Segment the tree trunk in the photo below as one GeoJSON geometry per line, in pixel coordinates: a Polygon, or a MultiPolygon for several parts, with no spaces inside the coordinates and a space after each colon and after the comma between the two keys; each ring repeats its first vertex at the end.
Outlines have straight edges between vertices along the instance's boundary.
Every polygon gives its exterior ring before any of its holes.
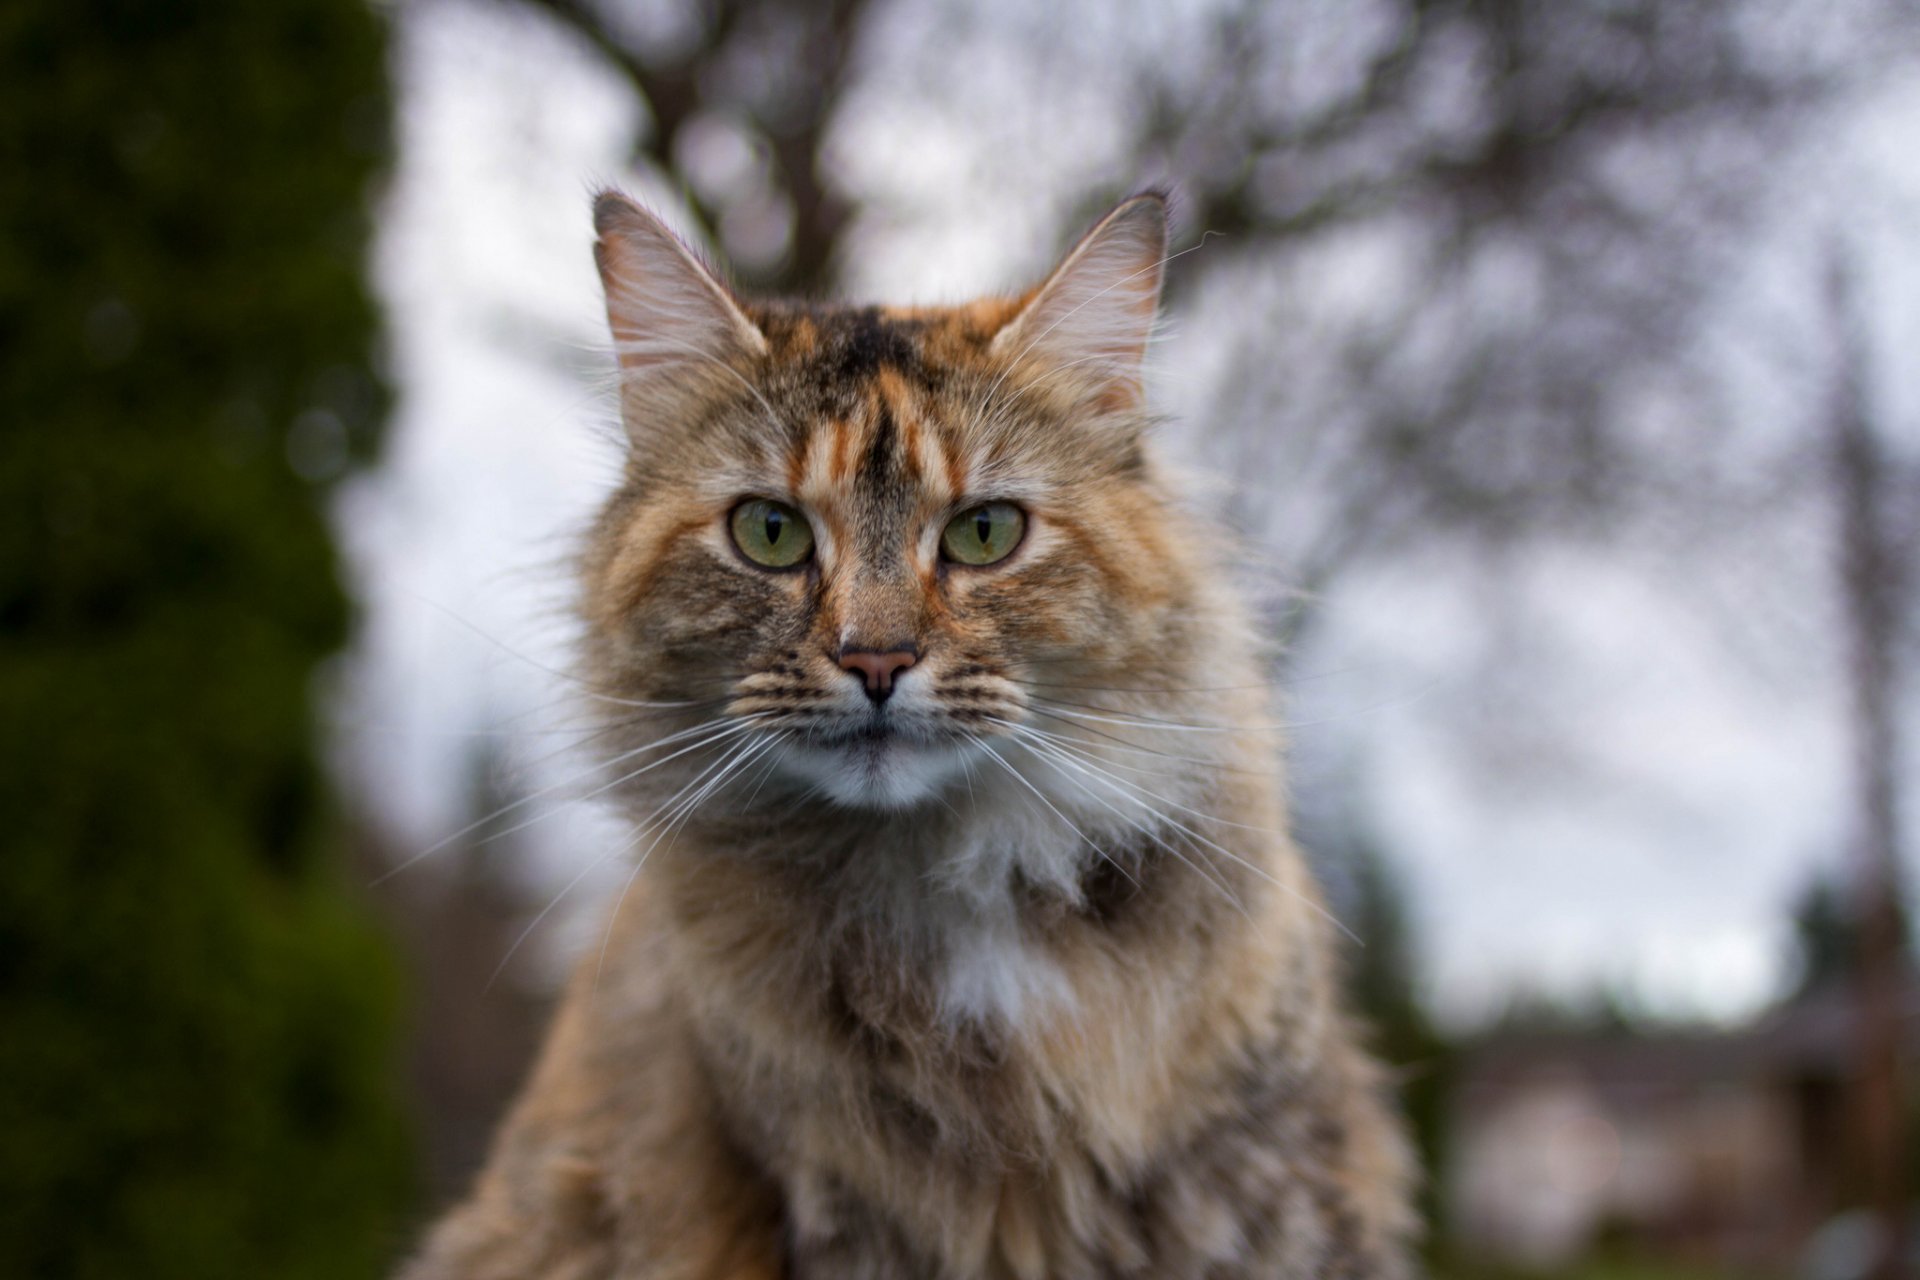
{"type": "Polygon", "coordinates": [[[1886,464],[1869,415],[1865,343],[1844,262],[1836,255],[1829,278],[1838,355],[1830,443],[1839,525],[1838,577],[1843,605],[1857,812],[1858,1067],[1854,1077],[1854,1115],[1864,1188],[1882,1227],[1883,1251],[1871,1274],[1874,1280],[1902,1280],[1912,1274],[1907,1264],[1906,1114],[1900,1030],[1907,975],[1901,908],[1896,801],[1896,650],[1901,591],[1899,558],[1887,535],[1884,507],[1886,464]]]}

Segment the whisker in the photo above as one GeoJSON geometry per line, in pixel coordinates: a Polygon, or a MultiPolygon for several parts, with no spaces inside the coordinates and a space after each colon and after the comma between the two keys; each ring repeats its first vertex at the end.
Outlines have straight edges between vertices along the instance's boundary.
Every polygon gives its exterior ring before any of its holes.
{"type": "MultiPolygon", "coordinates": [[[[1159,793],[1143,787],[1134,786],[1139,793],[1161,801],[1177,809],[1209,822],[1265,835],[1278,834],[1270,829],[1230,821],[1192,808],[1159,793]]],[[[1015,731],[1016,736],[1027,734],[1033,735],[1077,756],[1090,766],[1099,767],[1099,763],[1076,743],[1062,735],[1052,734],[1046,731],[1005,721],[998,721],[1015,731]]],[[[1105,762],[1123,768],[1116,762],[1105,762]]]]}
{"type": "MultiPolygon", "coordinates": [[[[758,717],[735,721],[727,725],[710,736],[683,747],[669,755],[647,764],[584,794],[581,799],[591,799],[603,794],[692,751],[702,748],[729,737],[742,735],[758,727],[758,717]]],[[[502,832],[486,838],[493,839],[509,833],[502,832]]]]}
{"type": "Polygon", "coordinates": [[[1292,722],[1289,727],[1294,730],[1316,728],[1399,707],[1411,705],[1428,696],[1445,681],[1436,678],[1418,688],[1399,694],[1347,711],[1307,720],[1292,722]]]}
{"type": "Polygon", "coordinates": [[[713,766],[699,774],[654,811],[635,838],[623,848],[631,849],[657,819],[662,824],[660,832],[636,860],[609,915],[605,933],[596,966],[594,987],[596,991],[619,912],[651,853],[669,829],[677,829],[719,784],[735,771],[734,766],[765,752],[765,748],[779,741],[778,736],[771,736],[762,742],[749,741],[731,746],[718,764],[722,771],[710,782],[689,799],[680,804],[674,813],[661,817],[663,811],[712,772],[713,766]]]}
{"type": "Polygon", "coordinates": [[[1172,696],[1207,693],[1259,691],[1270,692],[1274,686],[1268,683],[1258,683],[1229,686],[1189,687],[1168,686],[1152,687],[1100,686],[1056,682],[1024,680],[1013,676],[1002,676],[1009,682],[1031,688],[1042,689],[1064,689],[1089,692],[1143,694],[1172,696]]]}
{"type": "MultiPolygon", "coordinates": [[[[1217,891],[1242,915],[1251,921],[1251,916],[1229,886],[1212,875],[1197,863],[1190,860],[1142,819],[1132,816],[1093,792],[1085,783],[1069,777],[1064,779],[1079,789],[1082,794],[1105,808],[1169,852],[1217,891]]],[[[1028,750],[1043,760],[1047,759],[1030,743],[1016,740],[1016,744],[1028,750]]]]}
{"type": "MultiPolygon", "coordinates": [[[[1092,743],[1068,735],[1040,729],[1035,726],[988,715],[988,721],[1006,728],[1016,734],[1021,731],[1030,732],[1056,744],[1077,749],[1091,756],[1092,743]]],[[[1162,759],[1191,763],[1215,769],[1213,762],[1195,758],[1172,756],[1148,748],[1134,747],[1111,735],[1104,735],[1120,749],[1162,759]]],[[[1105,760],[1113,767],[1150,776],[1164,776],[1167,770],[1148,764],[1130,764],[1117,760],[1105,760]]]]}
{"type": "MultiPolygon", "coordinates": [[[[1364,942],[1329,910],[1310,896],[1287,884],[1224,846],[1167,815],[1155,811],[1160,820],[1226,857],[1312,909],[1355,943],[1364,946],[1364,942]]],[[[1088,761],[1080,764],[1106,781],[1109,786],[1123,788],[1127,784],[1088,761]]],[[[1208,821],[1230,826],[1241,826],[1202,815],[1208,821]]],[[[1258,828],[1244,827],[1242,829],[1258,831],[1258,828]]],[[[1060,752],[1064,763],[1066,753],[1060,752]]]]}
{"type": "Polygon", "coordinates": [[[453,739],[492,738],[516,740],[528,737],[548,737],[564,735],[581,735],[585,738],[608,731],[608,725],[601,724],[539,729],[520,727],[499,727],[464,729],[444,729],[402,725],[358,719],[344,719],[336,722],[342,731],[349,734],[372,734],[453,739]]]}
{"type": "Polygon", "coordinates": [[[971,740],[983,751],[992,758],[1016,780],[1037,798],[1100,857],[1138,887],[1139,883],[1126,868],[1089,837],[1048,799],[1045,795],[987,743],[984,739],[974,736],[971,740]]]}
{"type": "Polygon", "coordinates": [[[1027,711],[1036,716],[1053,720],[1113,743],[1122,749],[1141,755],[1184,763],[1199,765],[1222,772],[1229,772],[1251,777],[1266,776],[1259,771],[1228,765],[1212,759],[1182,755],[1138,744],[1105,730],[1080,724],[1084,717],[1067,718],[1064,714],[1047,710],[1041,705],[1030,705],[1027,711]]]}
{"type": "Polygon", "coordinates": [[[604,852],[589,862],[564,886],[517,936],[488,979],[482,991],[490,991],[519,949],[540,924],[577,885],[619,850],[615,849],[604,852]]]}
{"type": "MultiPolygon", "coordinates": [[[[769,753],[756,782],[754,789],[747,797],[744,803],[747,807],[751,807],[765,784],[773,775],[777,771],[780,761],[777,754],[769,753]]],[[[783,734],[790,731],[782,730],[774,731],[783,734]]]]}
{"type": "MultiPolygon", "coordinates": [[[[712,731],[714,736],[649,764],[588,793],[583,799],[597,796],[689,751],[747,727],[743,724],[709,721],[619,754],[611,759],[548,785],[498,808],[416,853],[370,882],[370,887],[377,887],[432,855],[514,811],[573,786],[599,769],[613,767],[633,757],[703,732],[712,731]]],[[[489,834],[482,842],[490,842],[526,828],[558,811],[549,810],[503,830],[489,834]]]]}
{"type": "Polygon", "coordinates": [[[1282,725],[1243,725],[1191,724],[1144,715],[1124,716],[1084,714],[1084,711],[1110,711],[1111,709],[1085,704],[1035,697],[1034,702],[1051,708],[1068,717],[1149,729],[1204,733],[1287,732],[1292,726],[1282,725]],[[1071,711],[1066,708],[1084,708],[1082,712],[1071,711]]]}
{"type": "Polygon", "coordinates": [[[435,609],[509,655],[540,671],[577,687],[589,697],[616,705],[653,708],[689,708],[702,705],[701,701],[653,701],[624,698],[605,693],[574,674],[547,665],[509,646],[449,607],[422,596],[415,596],[419,602],[435,609]]]}

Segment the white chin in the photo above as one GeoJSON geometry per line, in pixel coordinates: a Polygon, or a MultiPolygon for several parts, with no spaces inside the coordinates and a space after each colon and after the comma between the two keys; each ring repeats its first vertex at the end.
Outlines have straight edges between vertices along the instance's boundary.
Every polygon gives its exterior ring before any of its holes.
{"type": "Polygon", "coordinates": [[[904,809],[932,796],[963,767],[965,748],[958,744],[925,744],[894,737],[877,741],[857,741],[835,746],[796,746],[783,752],[782,766],[838,804],[853,808],[876,809],[904,809]]]}

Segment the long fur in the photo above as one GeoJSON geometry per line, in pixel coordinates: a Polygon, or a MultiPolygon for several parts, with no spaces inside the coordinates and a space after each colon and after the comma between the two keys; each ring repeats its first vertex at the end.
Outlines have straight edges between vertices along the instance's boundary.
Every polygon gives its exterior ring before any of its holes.
{"type": "Polygon", "coordinates": [[[1187,513],[1148,441],[1138,381],[1165,253],[1164,208],[1145,196],[1110,214],[1034,293],[941,310],[741,303],[646,213],[611,195],[596,210],[631,449],[624,485],[608,502],[582,561],[586,679],[608,697],[611,787],[635,822],[635,876],[569,991],[547,1047],[471,1197],[433,1231],[408,1280],[806,1277],[971,1280],[1141,1276],[1389,1279],[1408,1275],[1409,1167],[1398,1125],[1335,997],[1330,923],[1285,827],[1271,714],[1247,617],[1220,567],[1222,540],[1187,513]],[[729,542],[728,512],[751,496],[802,511],[816,539],[811,562],[777,573],[752,564],[729,542]],[[1026,512],[1024,539],[1004,562],[980,569],[941,560],[940,531],[954,515],[991,500],[1026,512]],[[906,646],[918,657],[877,712],[836,655],[906,646]]]}

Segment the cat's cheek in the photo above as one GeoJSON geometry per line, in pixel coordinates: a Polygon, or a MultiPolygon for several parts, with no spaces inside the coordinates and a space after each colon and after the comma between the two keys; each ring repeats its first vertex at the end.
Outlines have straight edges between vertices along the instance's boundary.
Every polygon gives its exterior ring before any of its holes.
{"type": "Polygon", "coordinates": [[[992,635],[999,650],[1026,657],[1049,656],[1073,652],[1112,633],[1114,605],[1106,597],[1098,573],[1061,557],[1052,556],[1032,560],[987,584],[978,585],[956,609],[974,627],[992,635]]]}
{"type": "Polygon", "coordinates": [[[626,616],[624,630],[628,645],[642,656],[706,667],[739,668],[764,647],[784,643],[797,629],[807,595],[803,574],[767,574],[744,569],[703,551],[676,557],[626,616]]]}

